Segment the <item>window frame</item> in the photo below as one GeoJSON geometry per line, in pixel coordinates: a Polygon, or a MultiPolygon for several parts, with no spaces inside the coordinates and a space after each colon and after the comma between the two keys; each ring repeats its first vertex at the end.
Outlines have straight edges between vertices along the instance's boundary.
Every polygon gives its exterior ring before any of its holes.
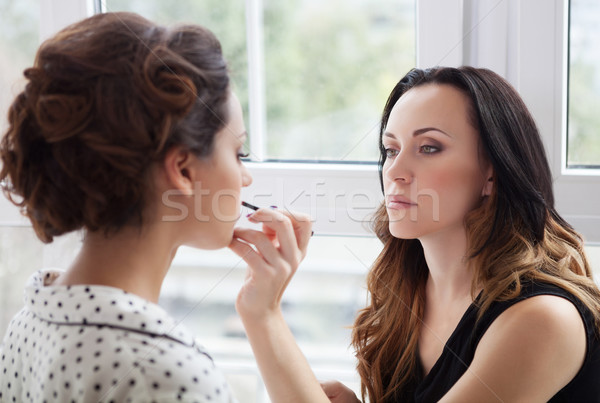
{"type": "Polygon", "coordinates": [[[531,0],[525,1],[469,0],[450,0],[441,4],[435,0],[423,0],[418,2],[421,13],[417,12],[418,34],[420,38],[417,66],[429,67],[439,64],[454,66],[465,64],[492,69],[506,78],[520,93],[535,119],[542,137],[554,179],[555,204],[559,213],[581,233],[588,244],[600,244],[600,216],[597,204],[600,199],[600,169],[568,168],[567,163],[567,135],[569,16],[570,0],[531,0]],[[438,20],[444,16],[443,24],[436,20],[436,14],[438,20]]]}
{"type": "MultiPolygon", "coordinates": [[[[419,0],[416,9],[417,66],[422,68],[443,65],[451,66],[470,65],[490,68],[503,76],[518,90],[537,122],[547,154],[554,179],[555,204],[559,213],[581,233],[588,244],[600,244],[600,217],[596,204],[600,197],[600,169],[568,168],[567,160],[568,50],[569,0],[537,0],[500,2],[496,0],[419,0]]],[[[268,166],[270,175],[279,176],[293,187],[301,185],[294,179],[304,173],[317,173],[327,183],[336,183],[339,167],[334,164],[290,164],[280,163],[249,164],[250,171],[261,177],[268,166]]],[[[357,177],[355,187],[362,189],[374,189],[373,183],[368,183],[374,176],[364,175],[365,170],[376,173],[375,166],[344,166],[345,173],[351,176],[353,167],[357,177]]],[[[352,235],[365,235],[364,226],[360,228],[346,221],[340,221],[337,231],[352,235]]],[[[318,216],[323,214],[318,210],[328,206],[320,203],[317,207],[318,216]]],[[[253,133],[264,128],[264,124],[253,127],[253,133]]],[[[372,198],[374,207],[382,198],[372,198]]],[[[251,149],[257,155],[263,155],[259,149],[251,149]]],[[[250,3],[262,0],[246,0],[250,3]]]]}
{"type": "Polygon", "coordinates": [[[594,169],[569,168],[567,164],[568,81],[569,63],[568,57],[569,35],[569,0],[555,0],[548,2],[541,0],[526,2],[516,2],[517,12],[520,18],[520,39],[518,49],[518,89],[531,110],[541,131],[554,178],[555,203],[560,214],[579,231],[590,245],[600,243],[600,218],[597,202],[600,198],[600,170],[594,169]],[[551,43],[544,45],[540,38],[554,38],[551,43]],[[544,69],[537,67],[546,65],[553,68],[544,69]]]}
{"type": "MultiPolygon", "coordinates": [[[[526,2],[489,0],[418,0],[416,11],[417,66],[422,68],[437,65],[459,66],[465,64],[491,68],[507,78],[520,92],[539,125],[555,179],[556,204],[559,212],[583,234],[589,243],[600,243],[600,222],[595,201],[600,200],[600,171],[567,168],[566,151],[568,60],[568,14],[569,0],[530,0],[526,2]],[[485,9],[498,6],[497,13],[488,13],[485,9]],[[551,42],[541,47],[539,37],[551,42]],[[503,49],[503,52],[490,52],[489,49],[503,49]],[[485,18],[490,24],[479,24],[485,18]],[[544,70],[538,66],[550,66],[544,70]]],[[[380,203],[382,196],[375,164],[335,164],[251,162],[246,164],[254,177],[254,184],[242,192],[244,199],[260,206],[277,205],[286,208],[286,196],[293,197],[302,189],[316,189],[308,203],[290,203],[292,208],[307,212],[317,218],[315,225],[316,236],[370,236],[365,224],[372,209],[380,203]],[[344,188],[349,192],[364,192],[369,200],[336,197],[344,188]],[[357,212],[352,217],[347,213],[352,210],[357,212]],[[365,220],[355,219],[362,213],[365,220]],[[277,195],[279,183],[283,191],[277,195]]],[[[262,137],[254,135],[265,131],[264,71],[262,67],[262,26],[255,21],[261,21],[262,0],[246,0],[247,19],[256,22],[247,24],[250,104],[249,131],[253,134],[250,145],[253,155],[259,160],[265,159],[262,137]]],[[[67,25],[102,9],[103,0],[48,0],[41,2],[42,21],[40,28],[40,41],[67,25]]],[[[0,226],[31,226],[3,196],[0,200],[0,226]]],[[[225,371],[258,374],[255,366],[224,361],[219,364],[225,371]]],[[[353,372],[345,375],[325,373],[330,377],[346,380],[357,374],[353,372]]],[[[51,261],[51,246],[44,246],[44,261],[51,261]]],[[[258,401],[267,400],[264,388],[258,386],[258,401]]]]}
{"type": "MultiPolygon", "coordinates": [[[[556,205],[559,212],[581,232],[589,243],[600,243],[600,217],[595,201],[600,200],[600,169],[568,169],[566,156],[568,75],[568,22],[569,0],[539,0],[499,2],[495,0],[419,0],[416,8],[417,67],[428,67],[440,64],[454,66],[465,64],[491,68],[506,77],[520,92],[539,126],[555,180],[556,205]],[[485,49],[502,49],[502,52],[490,52],[485,49]]],[[[268,193],[264,179],[267,175],[278,178],[293,189],[302,185],[303,177],[315,175],[325,184],[322,191],[326,193],[333,191],[340,177],[354,178],[353,188],[365,189],[375,195],[369,202],[374,208],[382,199],[377,178],[377,167],[373,165],[249,162],[248,166],[255,178],[252,195],[268,193]]],[[[250,100],[250,129],[253,134],[264,133],[265,121],[261,38],[262,34],[261,18],[262,0],[246,0],[249,68],[250,100]]],[[[51,0],[41,2],[42,20],[40,30],[42,40],[69,23],[90,15],[101,8],[103,0],[51,0]]],[[[367,235],[363,224],[341,219],[337,224],[337,229],[324,231],[349,235],[367,235]]],[[[3,200],[0,221],[7,223],[24,223],[15,209],[7,210],[9,204],[3,200]]],[[[256,159],[262,160],[264,143],[259,136],[252,136],[251,151],[256,159]]],[[[330,207],[330,201],[324,200],[316,205],[317,216],[330,207]]],[[[353,206],[335,205],[339,210],[353,206]]]]}

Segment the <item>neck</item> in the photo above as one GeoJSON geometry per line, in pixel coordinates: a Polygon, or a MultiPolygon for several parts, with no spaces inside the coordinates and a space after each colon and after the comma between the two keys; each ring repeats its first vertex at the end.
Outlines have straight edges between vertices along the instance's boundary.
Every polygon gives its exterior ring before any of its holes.
{"type": "Polygon", "coordinates": [[[83,243],[82,249],[73,263],[63,275],[57,279],[54,284],[64,285],[87,284],[103,285],[119,288],[142,297],[153,302],[157,303],[162,283],[177,249],[176,245],[169,241],[168,231],[163,230],[156,226],[149,225],[141,230],[137,228],[126,228],[113,235],[106,237],[103,232],[88,232],[83,243]]]}
{"type": "Polygon", "coordinates": [[[432,296],[437,300],[449,303],[466,298],[470,298],[473,273],[468,264],[467,253],[467,238],[465,229],[461,227],[442,233],[433,234],[420,239],[429,271],[429,276],[427,282],[427,295],[432,296]]]}

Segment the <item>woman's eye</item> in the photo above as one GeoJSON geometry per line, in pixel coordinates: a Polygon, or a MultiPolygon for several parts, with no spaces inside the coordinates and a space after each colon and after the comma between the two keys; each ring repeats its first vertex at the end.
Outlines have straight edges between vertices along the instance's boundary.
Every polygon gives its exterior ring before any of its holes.
{"type": "Polygon", "coordinates": [[[386,148],[385,151],[386,158],[393,158],[397,155],[399,151],[395,149],[390,148],[386,148]]]}
{"type": "Polygon", "coordinates": [[[242,152],[238,152],[237,156],[239,160],[240,159],[247,158],[249,157],[249,153],[248,152],[244,153],[242,152]]]}
{"type": "Polygon", "coordinates": [[[432,154],[437,152],[441,150],[437,147],[432,145],[423,145],[425,146],[421,146],[421,152],[425,154],[432,154]]]}

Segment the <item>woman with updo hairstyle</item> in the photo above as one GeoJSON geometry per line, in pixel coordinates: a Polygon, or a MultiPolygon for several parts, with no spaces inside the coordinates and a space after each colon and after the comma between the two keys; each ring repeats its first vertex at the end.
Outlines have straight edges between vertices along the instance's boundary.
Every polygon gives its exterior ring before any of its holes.
{"type": "MultiPolygon", "coordinates": [[[[230,402],[236,399],[209,354],[188,331],[156,304],[164,278],[179,245],[208,249],[224,248],[234,242],[234,225],[240,213],[240,190],[253,180],[241,161],[246,136],[240,103],[230,89],[228,72],[219,42],[209,30],[192,24],[165,28],[130,12],[100,14],[69,26],[40,45],[33,67],[25,69],[26,87],[13,102],[8,113],[9,126],[0,145],[2,190],[30,221],[39,239],[48,244],[57,236],[81,230],[84,238],[80,253],[65,271],[44,268],[32,275],[25,289],[25,307],[11,320],[0,348],[0,401],[37,402],[46,401],[69,402],[230,402]]],[[[274,264],[296,268],[305,252],[310,234],[310,221],[275,210],[262,208],[249,218],[255,222],[263,222],[268,239],[268,256],[280,256],[274,264]]]]}

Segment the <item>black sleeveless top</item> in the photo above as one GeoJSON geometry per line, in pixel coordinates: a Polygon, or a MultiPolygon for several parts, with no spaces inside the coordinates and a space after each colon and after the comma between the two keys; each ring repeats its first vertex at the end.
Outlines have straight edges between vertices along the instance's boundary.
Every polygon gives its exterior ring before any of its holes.
{"type": "Polygon", "coordinates": [[[507,309],[519,301],[538,295],[553,295],[565,298],[573,303],[578,310],[583,320],[587,336],[587,350],[583,366],[572,381],[551,398],[550,402],[554,403],[563,402],[600,402],[600,336],[595,332],[593,317],[587,308],[575,297],[559,287],[543,283],[533,283],[523,286],[521,296],[508,301],[493,302],[477,323],[476,319],[478,310],[476,304],[471,304],[448,340],[441,355],[428,374],[423,378],[423,369],[419,362],[414,382],[396,396],[395,401],[436,402],[445,395],[464,373],[472,361],[478,344],[484,334],[494,320],[507,309]]]}

